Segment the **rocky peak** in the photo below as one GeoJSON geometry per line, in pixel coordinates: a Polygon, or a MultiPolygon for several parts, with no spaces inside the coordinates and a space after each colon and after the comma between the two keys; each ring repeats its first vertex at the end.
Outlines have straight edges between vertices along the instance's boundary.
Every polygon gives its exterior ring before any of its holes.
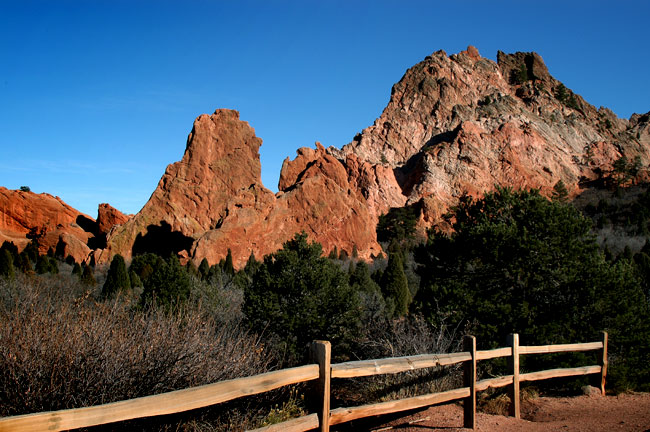
{"type": "Polygon", "coordinates": [[[442,221],[442,215],[465,194],[479,196],[499,185],[521,188],[537,188],[550,195],[556,182],[562,180],[572,196],[607,172],[621,155],[631,160],[638,156],[643,166],[650,164],[650,114],[636,115],[625,121],[606,108],[596,109],[550,75],[540,55],[533,53],[498,54],[496,62],[481,57],[475,46],[451,56],[439,50],[407,70],[401,80],[393,86],[389,102],[379,118],[341,149],[331,147],[299,148],[295,158],[284,160],[279,182],[279,192],[275,195],[262,186],[259,151],[262,141],[235,110],[217,110],[211,115],[200,115],[195,121],[182,160],[168,166],[151,198],[137,215],[125,221],[107,207],[100,207],[98,221],[101,232],[108,232],[106,248],[95,251],[96,262],[105,262],[118,252],[128,259],[132,254],[151,251],[166,255],[173,253],[197,263],[204,258],[214,265],[231,249],[236,267],[243,265],[252,252],[259,258],[276,250],[297,232],[305,231],[312,240],[320,242],[326,253],[335,248],[367,258],[382,252],[374,231],[379,217],[394,207],[411,206],[419,211],[419,231],[442,221]]]}
{"type": "Polygon", "coordinates": [[[345,166],[317,143],[316,149],[300,148],[294,160],[285,159],[280,179],[279,192],[276,196],[262,185],[258,150],[262,142],[248,123],[241,121],[236,111],[218,109],[212,116],[202,115],[195,120],[182,160],[168,166],[151,198],[139,213],[109,234],[106,249],[96,252],[97,262],[104,262],[117,252],[128,258],[133,254],[151,251],[165,254],[175,253],[184,259],[193,259],[198,263],[205,257],[212,265],[224,257],[230,248],[236,266],[243,265],[252,252],[259,258],[278,249],[297,232],[305,231],[311,239],[320,242],[327,251],[335,246],[350,253],[356,247],[362,256],[368,257],[381,251],[362,196],[350,187],[345,166]]]}
{"type": "MultiPolygon", "coordinates": [[[[476,48],[470,46],[466,51],[449,56],[443,51],[436,52],[408,70],[392,90],[390,101],[378,119],[340,150],[327,150],[340,160],[351,160],[351,154],[373,167],[390,167],[394,178],[401,189],[402,197],[391,196],[392,202],[423,203],[422,224],[436,223],[443,210],[454,204],[462,194],[479,195],[499,184],[519,188],[538,188],[549,195],[555,184],[561,179],[573,194],[577,193],[583,182],[595,179],[623,154],[629,157],[640,156],[644,164],[650,162],[648,147],[641,144],[648,133],[641,116],[628,121],[619,119],[608,109],[597,110],[557,80],[551,76],[541,56],[534,52],[508,54],[498,52],[497,63],[481,57],[476,48]]],[[[376,184],[365,185],[364,197],[378,196],[385,188],[376,184]]],[[[381,214],[387,206],[379,199],[369,201],[375,208],[371,213],[381,214]]],[[[360,171],[366,173],[370,170],[365,165],[360,171]]]]}
{"type": "Polygon", "coordinates": [[[553,80],[541,56],[534,52],[519,52],[512,54],[507,54],[498,50],[497,57],[497,64],[504,78],[513,84],[521,84],[525,81],[540,81],[549,83],[553,80]]]}
{"type": "Polygon", "coordinates": [[[101,203],[98,207],[97,225],[99,234],[107,235],[114,226],[124,224],[128,220],[130,216],[128,216],[106,203],[101,203]]]}

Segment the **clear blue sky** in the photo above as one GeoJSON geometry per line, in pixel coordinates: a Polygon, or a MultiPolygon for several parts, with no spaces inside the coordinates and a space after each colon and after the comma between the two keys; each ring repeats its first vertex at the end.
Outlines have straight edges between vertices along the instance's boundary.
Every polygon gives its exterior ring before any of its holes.
{"type": "Polygon", "coordinates": [[[54,1],[0,0],[0,185],[14,189],[26,184],[34,191],[55,194],[74,207],[96,218],[97,205],[104,201],[127,213],[136,213],[151,195],[167,164],[180,160],[195,116],[222,108],[235,108],[265,142],[261,148],[262,178],[266,187],[276,190],[282,160],[303,146],[312,146],[316,140],[339,148],[378,117],[389,99],[391,86],[401,78],[406,69],[440,48],[451,54],[474,44],[484,57],[495,59],[497,51],[538,51],[553,75],[596,106],[608,106],[621,117],[650,110],[650,49],[648,43],[649,1],[514,1],[242,1],[190,0],[184,1],[60,0],[54,1]]]}

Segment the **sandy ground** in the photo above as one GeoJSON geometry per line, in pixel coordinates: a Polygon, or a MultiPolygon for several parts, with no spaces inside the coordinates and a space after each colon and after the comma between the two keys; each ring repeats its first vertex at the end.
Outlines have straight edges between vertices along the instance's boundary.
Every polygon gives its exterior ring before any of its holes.
{"type": "MultiPolygon", "coordinates": [[[[650,432],[650,393],[633,393],[614,396],[585,396],[565,398],[555,398],[541,397],[522,402],[522,419],[518,420],[503,416],[477,413],[477,431],[571,431],[576,432],[599,431],[633,431],[650,432]]],[[[458,403],[432,407],[398,418],[361,422],[350,426],[344,430],[373,431],[388,431],[393,430],[401,432],[441,431],[450,432],[472,430],[462,428],[463,422],[462,406],[458,403]]]]}

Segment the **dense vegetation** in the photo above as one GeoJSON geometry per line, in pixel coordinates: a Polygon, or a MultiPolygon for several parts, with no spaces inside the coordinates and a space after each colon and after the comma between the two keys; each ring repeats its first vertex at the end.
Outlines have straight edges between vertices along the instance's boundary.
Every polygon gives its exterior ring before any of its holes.
{"type": "Polygon", "coordinates": [[[498,189],[477,202],[465,196],[450,215],[454,221],[452,235],[433,230],[426,244],[418,248],[422,284],[415,306],[437,326],[443,323],[455,325],[468,324],[482,346],[504,345],[508,333],[517,332],[526,344],[550,344],[596,340],[598,330],[608,330],[611,339],[610,354],[617,359],[610,370],[610,386],[646,386],[650,377],[647,348],[650,334],[648,315],[648,301],[634,261],[621,258],[615,262],[607,261],[590,230],[591,222],[571,206],[558,201],[550,201],[533,191],[514,192],[508,189],[498,189]]]}
{"type": "MultiPolygon", "coordinates": [[[[480,347],[503,346],[507,333],[519,332],[523,344],[546,344],[597,340],[600,329],[610,332],[610,389],[649,389],[650,379],[650,247],[609,249],[599,230],[617,224],[641,239],[648,235],[650,193],[639,193],[625,203],[610,199],[585,207],[585,216],[567,202],[566,188],[558,182],[552,201],[533,191],[497,190],[478,200],[464,196],[446,217],[451,231],[434,227],[425,239],[417,238],[415,207],[394,209],[380,218],[377,235],[387,253],[368,263],[334,251],[326,258],[319,244],[309,242],[305,234],[298,234],[260,262],[252,253],[245,267],[236,271],[230,251],[220,262],[211,266],[206,260],[182,266],[176,256],[159,256],[149,252],[134,256],[129,265],[117,254],[107,270],[79,263],[54,251],[39,256],[37,237],[20,254],[14,245],[5,241],[0,250],[0,416],[95,404],[174,389],[306,362],[309,342],[318,338],[332,341],[335,360],[382,357],[457,349],[462,333],[476,334],[480,347]]],[[[453,379],[453,372],[433,372],[351,381],[348,394],[363,394],[366,402],[404,391],[421,392],[453,379]]],[[[268,421],[268,408],[281,393],[257,400],[263,408],[233,404],[203,414],[214,428],[252,427],[268,421]],[[224,413],[247,411],[252,416],[235,420],[224,413]]],[[[305,403],[293,390],[276,413],[303,409],[305,403]]],[[[589,361],[581,356],[553,358],[553,367],[564,361],[589,361]]],[[[525,366],[533,369],[550,365],[530,362],[525,366]]],[[[335,396],[345,402],[345,391],[335,396]]]]}

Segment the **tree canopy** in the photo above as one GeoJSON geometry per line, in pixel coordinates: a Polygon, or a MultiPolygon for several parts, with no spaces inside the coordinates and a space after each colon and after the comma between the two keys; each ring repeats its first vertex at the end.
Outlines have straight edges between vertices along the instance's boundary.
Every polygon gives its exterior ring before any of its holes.
{"type": "Polygon", "coordinates": [[[321,244],[308,242],[306,234],[301,233],[285,243],[282,249],[266,257],[252,277],[251,281],[245,288],[244,312],[251,327],[256,331],[270,335],[275,339],[277,346],[285,355],[288,363],[295,363],[306,359],[308,344],[317,339],[325,339],[331,341],[334,347],[333,352],[349,352],[348,347],[360,327],[360,312],[358,296],[348,284],[347,275],[339,266],[322,256],[321,244]]]}
{"type": "Polygon", "coordinates": [[[502,345],[508,333],[517,332],[528,344],[543,343],[564,343],[593,339],[599,330],[609,330],[619,349],[623,349],[630,332],[637,334],[647,332],[647,303],[630,262],[611,263],[605,260],[590,230],[590,222],[571,206],[557,200],[549,201],[534,190],[516,192],[506,188],[498,188],[478,201],[466,195],[448,216],[454,223],[451,235],[435,230],[431,232],[427,244],[418,249],[417,257],[422,284],[416,300],[417,307],[433,322],[462,326],[469,323],[481,344],[502,345]]]}

